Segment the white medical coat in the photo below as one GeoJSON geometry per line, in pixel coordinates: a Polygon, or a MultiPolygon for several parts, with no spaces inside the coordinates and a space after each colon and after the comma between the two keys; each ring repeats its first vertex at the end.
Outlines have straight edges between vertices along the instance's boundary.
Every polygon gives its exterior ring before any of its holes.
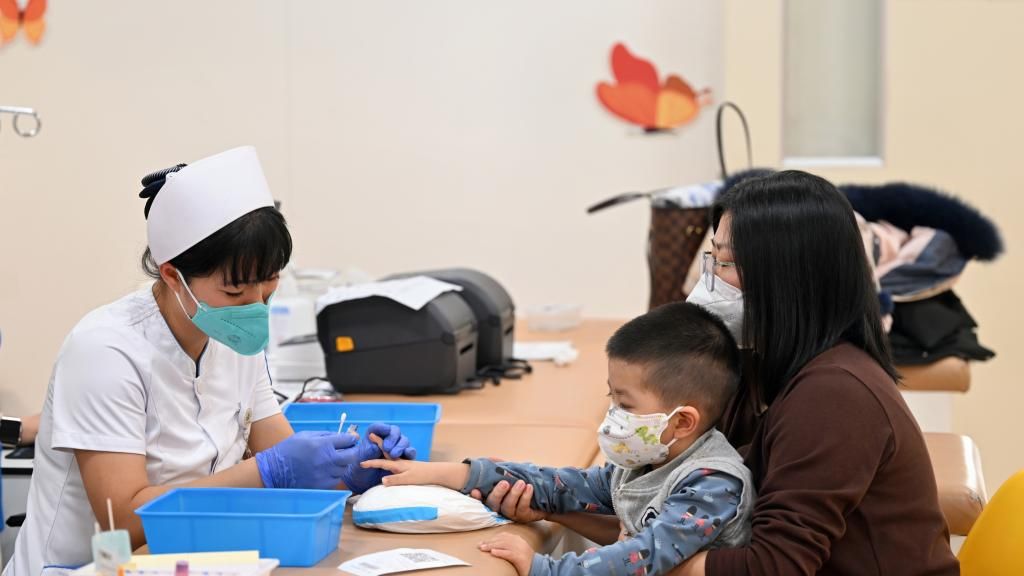
{"type": "Polygon", "coordinates": [[[181,349],[158,309],[151,288],[146,288],[91,312],[80,321],[63,343],[52,373],[41,419],[25,523],[18,536],[13,557],[5,568],[2,576],[33,576],[56,573],[91,562],[91,540],[95,522],[73,451],[84,450],[140,454],[146,456],[146,469],[150,485],[187,482],[233,466],[243,458],[251,424],[281,412],[271,387],[265,355],[243,356],[211,339],[197,364],[181,349]]]}

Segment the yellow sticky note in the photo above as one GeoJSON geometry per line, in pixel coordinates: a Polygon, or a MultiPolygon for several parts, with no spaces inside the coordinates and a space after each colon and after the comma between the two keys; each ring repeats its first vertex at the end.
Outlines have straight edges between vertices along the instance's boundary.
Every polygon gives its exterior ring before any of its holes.
{"type": "Polygon", "coordinates": [[[141,555],[133,556],[131,562],[141,569],[150,568],[174,568],[178,560],[188,560],[190,568],[197,567],[208,567],[232,565],[259,564],[259,551],[251,551],[221,552],[197,553],[171,554],[141,555]]]}

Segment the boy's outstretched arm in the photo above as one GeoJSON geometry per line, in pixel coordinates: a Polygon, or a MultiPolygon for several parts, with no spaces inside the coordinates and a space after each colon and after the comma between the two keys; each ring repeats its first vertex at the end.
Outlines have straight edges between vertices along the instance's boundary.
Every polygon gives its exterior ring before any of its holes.
{"type": "Polygon", "coordinates": [[[424,462],[408,460],[389,460],[379,459],[363,461],[360,465],[364,468],[372,468],[384,470],[392,474],[383,477],[381,483],[386,486],[413,485],[439,485],[455,490],[461,490],[465,484],[469,474],[470,466],[466,464],[441,462],[424,462]]]}
{"type": "Polygon", "coordinates": [[[534,465],[504,462],[496,463],[488,459],[478,459],[460,463],[421,462],[406,460],[370,460],[362,463],[361,467],[382,469],[392,474],[381,479],[384,486],[436,484],[468,494],[476,489],[486,497],[502,480],[514,485],[520,479],[532,487],[532,507],[545,513],[557,513],[586,512],[602,514],[614,514],[609,486],[612,465],[587,469],[539,467],[534,465]]]}
{"type": "Polygon", "coordinates": [[[610,545],[591,549],[580,555],[567,553],[557,560],[545,555],[535,554],[529,572],[529,576],[596,576],[634,574],[644,574],[651,576],[667,574],[678,565],[712,543],[719,535],[724,525],[736,516],[742,487],[741,481],[725,473],[713,472],[709,476],[698,470],[679,483],[674,491],[664,503],[660,514],[649,522],[643,530],[629,538],[610,545]]]}
{"type": "Polygon", "coordinates": [[[505,481],[514,486],[519,479],[533,488],[532,507],[543,512],[562,514],[574,512],[587,512],[601,514],[614,514],[609,483],[613,468],[611,464],[583,469],[568,467],[564,468],[542,467],[527,463],[495,462],[489,459],[466,460],[469,464],[468,482],[460,489],[467,494],[478,489],[485,498],[500,482],[505,481]]]}

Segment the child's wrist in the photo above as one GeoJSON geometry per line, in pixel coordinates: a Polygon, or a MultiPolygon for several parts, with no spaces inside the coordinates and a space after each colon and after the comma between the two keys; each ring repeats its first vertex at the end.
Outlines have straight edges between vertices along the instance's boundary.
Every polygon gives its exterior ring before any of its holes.
{"type": "Polygon", "coordinates": [[[451,463],[447,472],[445,486],[451,489],[461,491],[465,486],[468,481],[471,467],[467,464],[457,463],[451,463]]]}

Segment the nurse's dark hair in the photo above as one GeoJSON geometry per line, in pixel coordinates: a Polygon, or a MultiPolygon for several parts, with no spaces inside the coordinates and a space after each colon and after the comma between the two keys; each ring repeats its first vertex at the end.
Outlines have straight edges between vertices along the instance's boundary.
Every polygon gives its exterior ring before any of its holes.
{"type": "MultiPolygon", "coordinates": [[[[269,280],[288,264],[292,250],[292,240],[283,216],[275,207],[263,207],[243,215],[169,261],[187,279],[210,276],[220,271],[225,283],[236,286],[269,280]]],[[[144,212],[148,218],[149,209],[167,174],[178,170],[185,165],[178,166],[153,173],[142,180],[144,189],[139,196],[148,200],[144,212]]],[[[154,279],[160,279],[159,267],[147,246],[141,258],[142,268],[146,275],[154,279]]]]}
{"type": "Polygon", "coordinates": [[[646,387],[658,396],[668,411],[680,405],[692,405],[700,409],[705,430],[716,423],[736,391],[740,380],[740,355],[735,341],[721,320],[699,306],[683,302],[677,302],[660,306],[628,322],[619,328],[608,341],[606,351],[609,358],[640,366],[644,369],[646,387]]]}
{"type": "Polygon", "coordinates": [[[854,212],[847,198],[825,179],[805,172],[791,170],[756,176],[742,180],[719,196],[711,211],[712,226],[716,231],[724,214],[731,214],[731,251],[744,293],[743,337],[754,353],[757,381],[767,402],[771,402],[785,385],[812,359],[843,341],[861,348],[895,380],[900,378],[892,362],[889,343],[882,326],[877,291],[854,212]]]}

